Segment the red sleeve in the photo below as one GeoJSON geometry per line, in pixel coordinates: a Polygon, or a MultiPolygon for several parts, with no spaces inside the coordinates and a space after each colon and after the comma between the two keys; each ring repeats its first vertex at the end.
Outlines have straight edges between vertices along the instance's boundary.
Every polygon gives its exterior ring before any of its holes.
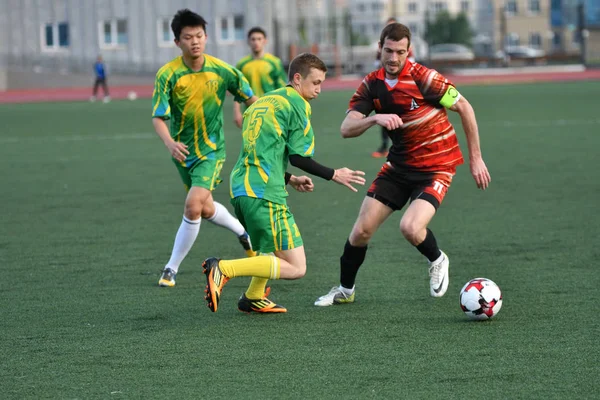
{"type": "Polygon", "coordinates": [[[415,67],[412,72],[413,78],[425,100],[433,104],[439,105],[439,102],[447,91],[449,87],[454,86],[451,82],[438,72],[435,70],[427,68],[419,64],[415,64],[415,67]]]}
{"type": "Polygon", "coordinates": [[[374,110],[374,106],[373,97],[371,89],[371,83],[372,79],[370,79],[371,74],[364,78],[359,87],[350,100],[349,107],[347,112],[352,111],[357,111],[367,116],[374,110]]]}

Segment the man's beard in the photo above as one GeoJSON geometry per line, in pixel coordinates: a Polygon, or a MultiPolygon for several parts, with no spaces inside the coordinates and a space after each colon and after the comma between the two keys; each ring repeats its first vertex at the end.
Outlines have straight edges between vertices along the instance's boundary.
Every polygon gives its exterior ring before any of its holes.
{"type": "Polygon", "coordinates": [[[388,65],[385,65],[384,68],[386,74],[396,77],[400,74],[400,72],[402,69],[403,65],[399,64],[394,68],[396,68],[395,72],[391,72],[388,65]]]}

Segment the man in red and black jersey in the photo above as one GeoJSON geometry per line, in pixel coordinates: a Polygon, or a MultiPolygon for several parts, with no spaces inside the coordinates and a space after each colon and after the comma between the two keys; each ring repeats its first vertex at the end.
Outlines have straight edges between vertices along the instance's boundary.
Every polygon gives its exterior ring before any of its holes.
{"type": "MultiPolygon", "coordinates": [[[[386,158],[388,154],[389,148],[389,138],[387,130],[383,127],[381,127],[381,143],[377,150],[371,153],[372,157],[377,158],[386,158]]],[[[379,47],[376,56],[376,67],[377,69],[381,68],[381,47],[379,47]]],[[[414,52],[412,47],[409,47],[407,55],[407,59],[412,62],[415,62],[414,52]]],[[[390,24],[399,22],[395,18],[391,17],[386,22],[386,26],[390,24]]]]}
{"type": "Polygon", "coordinates": [[[410,203],[400,221],[400,229],[404,237],[429,260],[430,294],[435,297],[442,297],[447,290],[449,261],[447,255],[439,249],[434,235],[427,227],[449,188],[457,166],[464,163],[454,128],[449,122],[446,109],[457,112],[461,118],[468,145],[470,170],[478,188],[486,189],[492,179],[482,158],[475,114],[470,104],[447,79],[436,71],[407,60],[410,43],[410,30],[404,25],[396,23],[388,25],[383,29],[379,44],[382,51],[382,68],[367,75],[351,99],[346,117],[341,126],[341,133],[344,138],[358,137],[374,124],[386,128],[393,143],[385,163],[370,187],[341,257],[341,285],[318,299],[314,305],[323,306],[353,302],[355,277],[365,257],[369,240],[383,222],[395,211],[410,203]]]}

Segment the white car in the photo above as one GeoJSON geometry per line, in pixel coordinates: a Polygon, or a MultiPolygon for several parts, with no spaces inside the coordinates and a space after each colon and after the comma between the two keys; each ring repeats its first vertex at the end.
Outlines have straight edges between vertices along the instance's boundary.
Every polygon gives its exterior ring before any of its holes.
{"type": "Polygon", "coordinates": [[[496,54],[496,58],[504,58],[505,54],[512,59],[527,59],[544,57],[546,55],[544,51],[540,49],[537,49],[525,46],[510,46],[503,50],[499,50],[496,54]]]}
{"type": "Polygon", "coordinates": [[[439,44],[433,45],[429,47],[429,52],[430,60],[434,61],[443,60],[459,61],[462,60],[474,60],[475,56],[472,50],[465,46],[460,44],[439,44]]]}

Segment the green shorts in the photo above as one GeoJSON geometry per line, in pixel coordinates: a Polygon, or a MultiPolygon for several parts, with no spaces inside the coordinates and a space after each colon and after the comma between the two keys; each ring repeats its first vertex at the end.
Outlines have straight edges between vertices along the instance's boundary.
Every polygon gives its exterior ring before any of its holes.
{"type": "Polygon", "coordinates": [[[173,159],[182,180],[187,190],[188,190],[193,186],[197,186],[205,188],[211,191],[215,189],[221,182],[220,175],[225,159],[208,159],[200,160],[198,159],[188,166],[173,159]]]}
{"type": "Polygon", "coordinates": [[[252,244],[253,249],[262,253],[270,253],[275,251],[292,249],[303,245],[302,238],[294,219],[286,205],[274,203],[267,200],[244,196],[232,198],[231,202],[234,207],[236,215],[249,234],[252,244]]]}

